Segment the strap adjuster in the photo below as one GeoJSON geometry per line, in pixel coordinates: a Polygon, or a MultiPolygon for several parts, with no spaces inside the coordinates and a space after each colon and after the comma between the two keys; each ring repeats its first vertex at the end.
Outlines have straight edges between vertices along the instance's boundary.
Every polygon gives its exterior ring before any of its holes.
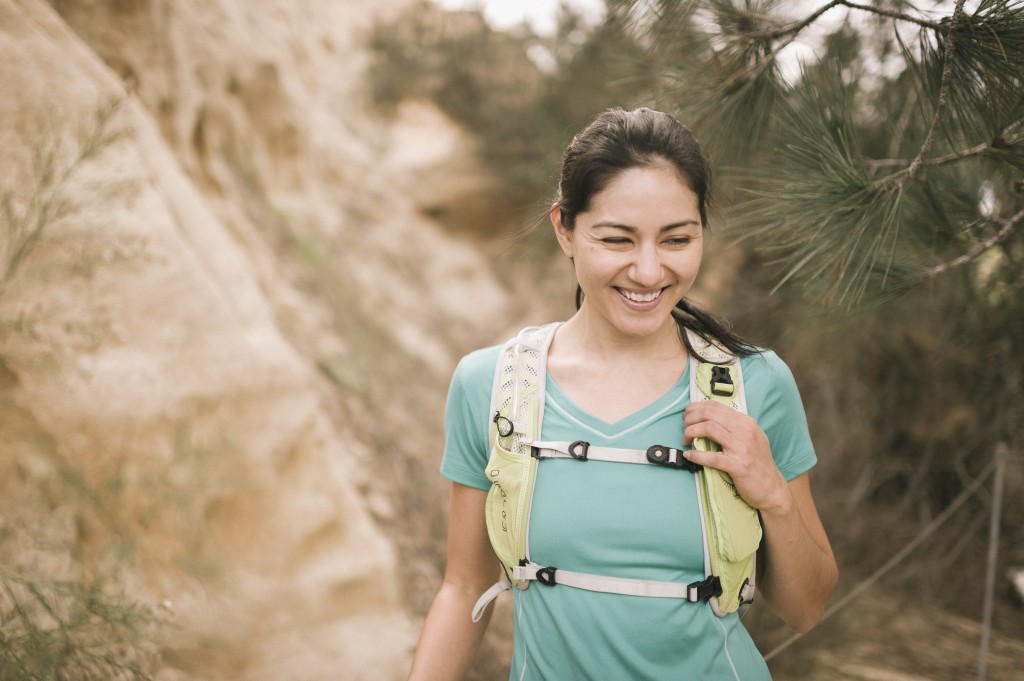
{"type": "Polygon", "coordinates": [[[712,395],[729,397],[734,394],[735,388],[728,366],[713,365],[710,383],[712,395]]]}
{"type": "Polygon", "coordinates": [[[568,447],[568,453],[573,458],[580,461],[588,461],[588,452],[590,443],[580,440],[572,442],[568,447]]]}
{"type": "Polygon", "coordinates": [[[536,577],[537,581],[546,586],[552,587],[556,585],[555,573],[557,572],[557,568],[553,567],[543,567],[537,570],[536,577]]]}
{"type": "Polygon", "coordinates": [[[499,411],[496,411],[491,421],[496,425],[497,432],[500,437],[508,437],[512,435],[514,431],[514,423],[506,417],[501,415],[499,411]]]}
{"type": "Polygon", "coordinates": [[[687,470],[694,473],[702,469],[702,465],[692,462],[683,455],[683,450],[662,445],[653,445],[647,449],[647,458],[648,462],[669,467],[687,470]]]}
{"type": "Polygon", "coordinates": [[[688,592],[688,599],[692,602],[707,602],[713,597],[717,597],[722,595],[723,591],[719,577],[712,575],[701,581],[692,583],[687,586],[688,592]]]}

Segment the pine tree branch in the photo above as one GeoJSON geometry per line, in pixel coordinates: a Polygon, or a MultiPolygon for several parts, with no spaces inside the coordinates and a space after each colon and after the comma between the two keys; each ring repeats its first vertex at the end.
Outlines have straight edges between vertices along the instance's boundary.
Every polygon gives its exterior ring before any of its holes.
{"type": "MultiPolygon", "coordinates": [[[[723,83],[726,88],[730,87],[740,80],[755,77],[764,71],[770,64],[774,62],[780,53],[796,40],[799,34],[831,9],[842,6],[916,24],[922,27],[938,31],[942,29],[941,24],[921,19],[895,11],[863,5],[845,0],[832,0],[802,19],[802,20],[770,30],[748,32],[739,37],[749,42],[760,41],[768,41],[779,38],[788,37],[785,41],[771,49],[757,64],[740,70],[723,83]]],[[[954,12],[954,19],[958,10],[962,15],[963,2],[961,1],[954,12]]]]}
{"type": "Polygon", "coordinates": [[[1006,239],[1024,220],[1024,208],[1009,219],[996,221],[1002,225],[997,233],[983,242],[975,249],[952,260],[927,269],[919,278],[919,283],[931,279],[957,267],[964,265],[975,260],[986,252],[1006,239]]]}
{"type": "Polygon", "coordinates": [[[943,68],[940,81],[940,87],[935,110],[928,132],[917,155],[903,173],[897,182],[897,189],[902,189],[915,177],[923,162],[925,157],[930,151],[934,143],[941,121],[945,114],[948,103],[951,72],[955,48],[955,31],[964,17],[964,5],[966,0],[957,0],[946,37],[943,68]]]}
{"type": "Polygon", "coordinates": [[[838,3],[849,8],[863,11],[890,18],[915,24],[924,28],[935,30],[941,30],[941,24],[921,19],[916,17],[891,10],[887,10],[882,8],[851,2],[844,1],[838,3]]]}
{"type": "MultiPolygon", "coordinates": [[[[758,32],[749,35],[750,37],[758,39],[770,39],[783,37],[789,35],[794,36],[809,26],[828,11],[838,6],[845,4],[842,0],[833,0],[817,10],[800,21],[768,31],[758,32]]],[[[789,44],[788,40],[785,44],[789,44]]]]}
{"type": "MultiPolygon", "coordinates": [[[[975,156],[982,155],[988,152],[1019,141],[1022,137],[1007,137],[1007,133],[1020,126],[1015,125],[998,135],[995,139],[955,152],[942,156],[921,160],[919,166],[940,166],[975,156]]],[[[865,161],[866,166],[873,167],[906,166],[912,162],[905,159],[874,159],[865,161]]]]}
{"type": "Polygon", "coordinates": [[[915,24],[922,27],[938,31],[942,28],[941,24],[932,22],[899,12],[843,0],[832,0],[800,21],[771,30],[750,34],[750,37],[758,39],[769,39],[798,34],[813,23],[831,9],[841,6],[915,24]]]}

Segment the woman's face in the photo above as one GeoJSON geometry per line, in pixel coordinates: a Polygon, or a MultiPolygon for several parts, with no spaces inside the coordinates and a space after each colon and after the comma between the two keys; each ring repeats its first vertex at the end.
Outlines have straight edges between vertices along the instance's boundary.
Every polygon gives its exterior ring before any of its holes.
{"type": "Polygon", "coordinates": [[[550,212],[557,238],[564,253],[574,261],[577,278],[585,296],[581,311],[616,335],[642,337],[661,331],[672,321],[671,310],[693,285],[702,259],[703,235],[697,196],[669,165],[626,169],[591,199],[588,210],[577,215],[574,230],[562,225],[558,206],[550,212]]]}

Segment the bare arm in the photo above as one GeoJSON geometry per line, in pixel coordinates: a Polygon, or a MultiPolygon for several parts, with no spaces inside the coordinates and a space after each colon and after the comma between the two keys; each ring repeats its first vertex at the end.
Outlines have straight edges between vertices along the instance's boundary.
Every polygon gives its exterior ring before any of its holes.
{"type": "Polygon", "coordinates": [[[761,509],[764,537],[763,577],[759,585],[766,602],[785,621],[797,631],[806,632],[820,620],[827,600],[838,580],[838,570],[830,545],[813,501],[808,474],[804,474],[787,483],[788,492],[781,506],[761,509]]]}
{"type": "Polygon", "coordinates": [[[410,681],[456,681],[464,678],[472,663],[490,617],[490,609],[479,623],[471,622],[471,612],[477,599],[499,576],[498,562],[488,540],[484,510],[487,492],[453,482],[450,503],[447,548],[447,562],[443,582],[426,618],[409,677],[410,681]]]}
{"type": "Polygon", "coordinates": [[[767,437],[752,418],[714,401],[690,404],[685,411],[685,440],[690,443],[694,437],[710,437],[722,446],[723,452],[687,452],[687,457],[696,463],[720,469],[731,476],[740,495],[753,507],[759,510],[764,528],[763,558],[764,572],[759,586],[767,603],[788,625],[800,632],[807,632],[820,620],[827,600],[838,579],[838,568],[811,494],[808,475],[804,474],[787,483],[774,462],[767,437]]]}

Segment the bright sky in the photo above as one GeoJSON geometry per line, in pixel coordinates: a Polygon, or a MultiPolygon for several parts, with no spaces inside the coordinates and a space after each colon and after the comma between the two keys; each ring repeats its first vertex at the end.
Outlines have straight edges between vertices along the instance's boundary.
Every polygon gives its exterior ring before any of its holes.
{"type": "Polygon", "coordinates": [[[604,0],[434,0],[439,6],[449,9],[483,8],[483,13],[489,24],[497,29],[505,29],[521,24],[524,20],[529,22],[537,33],[552,34],[556,27],[555,17],[559,4],[563,3],[576,9],[590,14],[597,18],[604,13],[604,0]]]}

